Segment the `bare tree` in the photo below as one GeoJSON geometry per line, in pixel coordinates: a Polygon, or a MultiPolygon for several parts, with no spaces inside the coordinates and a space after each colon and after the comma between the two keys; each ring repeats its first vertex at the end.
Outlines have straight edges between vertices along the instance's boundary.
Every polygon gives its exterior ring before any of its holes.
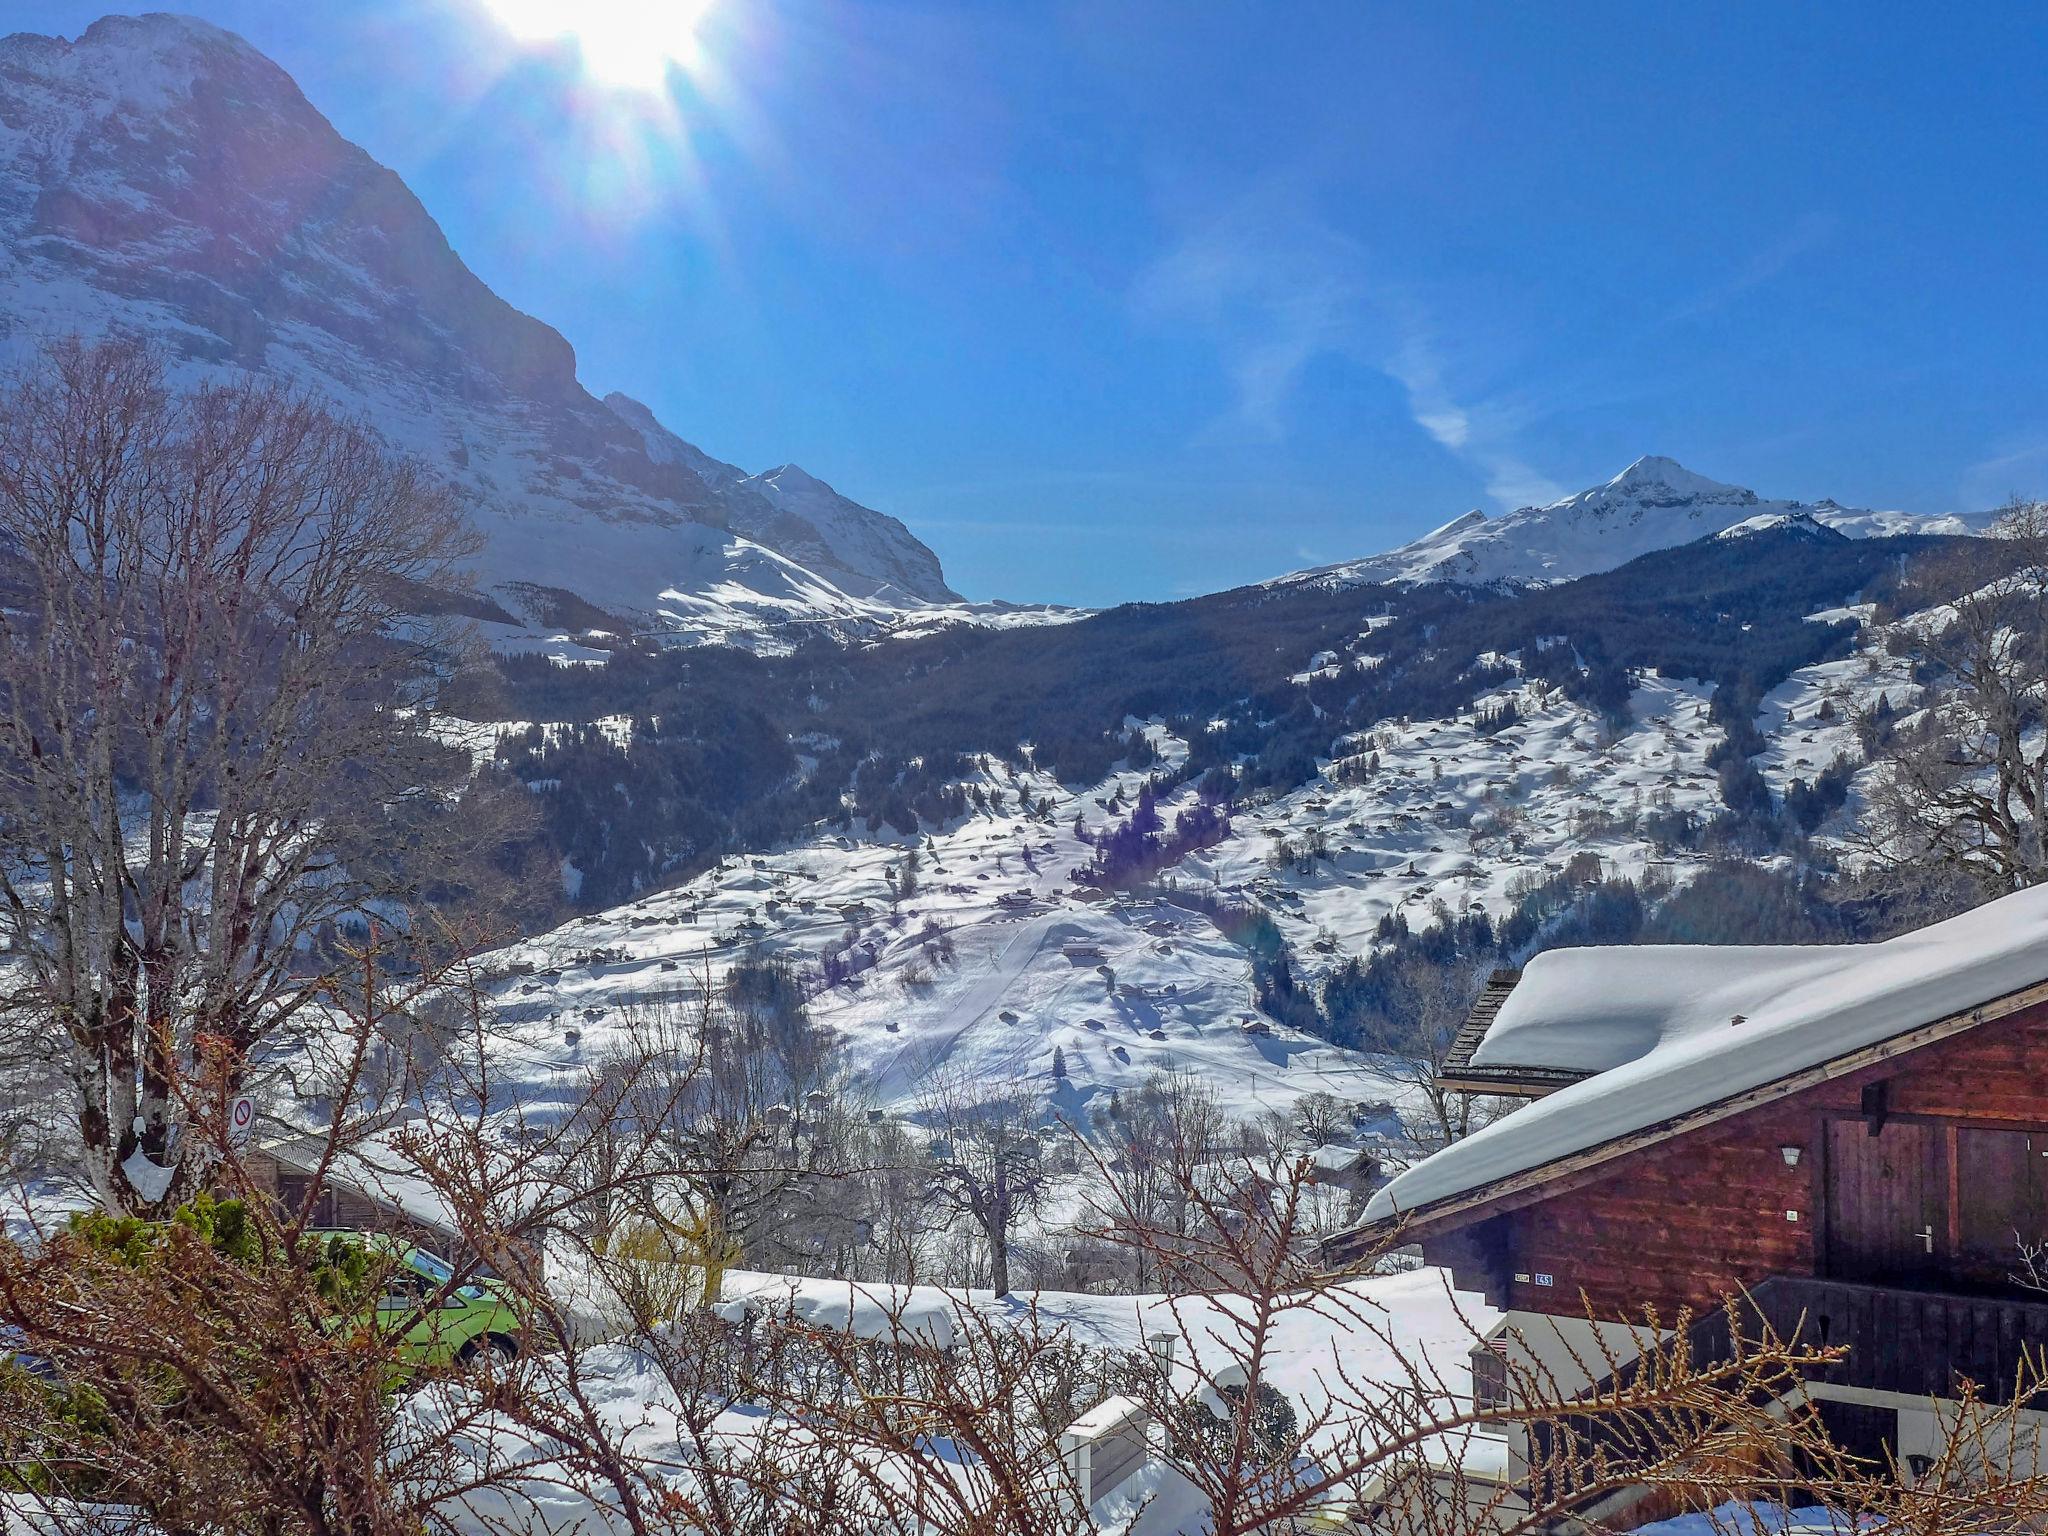
{"type": "Polygon", "coordinates": [[[986,1247],[991,1287],[999,1295],[1009,1294],[1011,1238],[1022,1221],[1040,1207],[1047,1186],[1031,1111],[1037,1096],[1028,1083],[980,1083],[955,1070],[941,1069],[930,1074],[919,1102],[920,1115],[933,1140],[931,1190],[942,1206],[967,1219],[986,1247]]]}
{"type": "Polygon", "coordinates": [[[655,1229],[706,1273],[698,1300],[715,1302],[723,1270],[743,1262],[809,1269],[856,1246],[864,1216],[857,1195],[856,1148],[841,1100],[844,1086],[835,1043],[789,996],[754,996],[747,981],[715,994],[706,977],[695,998],[674,998],[628,1018],[622,1043],[604,1071],[621,1082],[614,1135],[653,1137],[673,1173],[636,1208],[619,1212],[655,1229]]]}
{"type": "Polygon", "coordinates": [[[1390,1006],[1363,1018],[1362,1047],[1384,1056],[1388,1074],[1412,1090],[1405,1098],[1416,1106],[1402,1114],[1403,1131],[1423,1150],[1433,1150],[1469,1134],[1483,1109],[1469,1093],[1445,1088],[1439,1080],[1456,1036],[1483,981],[1482,965],[1460,958],[1441,963],[1419,952],[1405,952],[1396,957],[1390,1006]]]}
{"type": "Polygon", "coordinates": [[[1306,1145],[1316,1147],[1329,1146],[1350,1130],[1350,1114],[1340,1099],[1325,1090],[1304,1095],[1294,1103],[1291,1116],[1292,1129],[1306,1145]]]}
{"type": "MultiPolygon", "coordinates": [[[[98,1530],[97,1503],[119,1504],[160,1530],[413,1536],[492,1503],[544,1520],[538,1485],[579,1471],[574,1429],[589,1406],[576,1355],[549,1353],[550,1342],[573,1339],[578,1327],[536,1260],[551,1233],[594,1197],[629,1192],[666,1171],[650,1139],[601,1159],[585,1156],[584,1140],[608,1125],[612,1099],[597,1091],[545,1126],[503,1122],[488,1091],[496,1030],[464,959],[419,956],[416,941],[388,929],[338,958],[368,978],[359,994],[314,977],[326,1002],[321,1069],[333,1094],[327,1118],[308,1135],[313,1173],[299,1199],[286,1201],[235,1148],[203,1082],[174,1085],[193,1115],[188,1133],[212,1144],[215,1187],[161,1222],[91,1212],[24,1245],[0,1242],[0,1320],[50,1369],[47,1381],[0,1366],[0,1455],[10,1491],[35,1496],[49,1530],[98,1530]],[[408,1184],[443,1214],[453,1265],[439,1284],[385,1288],[405,1243],[347,1242],[310,1230],[329,1180],[345,1167],[361,1170],[372,1146],[403,1163],[408,1184]],[[486,1273],[526,1320],[508,1355],[479,1347],[460,1368],[429,1368],[408,1355],[407,1341],[486,1273]],[[553,1459],[537,1482],[474,1450],[505,1445],[507,1424],[529,1458],[544,1444],[553,1459]],[[425,1083],[435,1105],[392,1130],[388,1083],[425,1083]],[[411,1071],[377,1072],[371,1063],[394,1042],[429,1054],[411,1071]],[[403,1032],[394,1022],[454,1007],[463,1024],[447,1031],[403,1032]],[[572,1177],[599,1168],[608,1190],[572,1177]]],[[[413,1212],[391,1211],[384,1232],[416,1241],[413,1212]]]]}
{"type": "Polygon", "coordinates": [[[2043,821],[2048,819],[2048,746],[2040,730],[2048,697],[2048,505],[2015,498],[2003,511],[1988,539],[1962,541],[1916,565],[1908,594],[1930,607],[1901,626],[1915,638],[1914,656],[1925,687],[1917,708],[1875,742],[1880,770],[1874,777],[1861,845],[1891,869],[1945,869],[1962,875],[1988,896],[2034,884],[2048,873],[2043,821]]]}
{"type": "Polygon", "coordinates": [[[420,846],[453,823],[440,790],[467,766],[420,728],[423,633],[400,634],[408,595],[445,581],[464,540],[448,495],[358,427],[281,388],[245,382],[177,394],[160,362],[135,345],[69,343],[52,348],[0,396],[0,658],[0,944],[18,959],[0,1021],[16,1052],[53,1062],[69,1081],[90,1184],[110,1208],[157,1211],[185,1197],[204,1173],[204,1139],[184,1138],[172,1089],[205,1047],[232,1092],[258,1049],[309,1004],[295,972],[314,948],[417,877],[420,846]]]}
{"type": "Polygon", "coordinates": [[[933,1240],[951,1218],[929,1198],[929,1161],[920,1142],[902,1122],[893,1118],[854,1117],[847,1120],[842,1158],[848,1176],[833,1187],[832,1195],[856,1204],[866,1239],[830,1273],[866,1280],[914,1283],[922,1278],[933,1255],[933,1240]]]}
{"type": "Polygon", "coordinates": [[[1187,1235],[1195,1213],[1187,1192],[1211,1175],[1230,1149],[1233,1133],[1214,1088],[1191,1073],[1177,1069],[1157,1075],[1121,1099],[1116,1117],[1102,1116],[1096,1128],[1098,1150],[1088,1160],[1099,1177],[1087,1227],[1089,1236],[1103,1236],[1099,1228],[1135,1214],[1155,1240],[1145,1244],[1118,1244],[1116,1248],[1130,1259],[1134,1289],[1147,1292],[1158,1282],[1154,1253],[1161,1247],[1170,1248],[1187,1235]]]}

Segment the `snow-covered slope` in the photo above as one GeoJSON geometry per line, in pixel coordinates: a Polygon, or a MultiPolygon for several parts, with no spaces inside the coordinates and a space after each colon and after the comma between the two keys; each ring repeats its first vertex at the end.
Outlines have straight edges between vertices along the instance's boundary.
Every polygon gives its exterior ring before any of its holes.
{"type": "MultiPolygon", "coordinates": [[[[1045,775],[994,771],[981,781],[1007,805],[911,840],[884,829],[816,838],[722,864],[680,886],[580,919],[487,958],[498,1025],[522,1048],[499,1063],[533,1101],[545,1098],[564,1070],[601,1057],[631,1011],[699,986],[750,953],[768,952],[811,967],[826,950],[843,950],[849,974],[812,996],[810,1014],[837,1032],[878,1105],[913,1114],[934,1071],[961,1072],[977,1082],[1034,1081],[1049,1107],[1080,1123],[1113,1091],[1131,1091],[1166,1069],[1196,1073],[1241,1117],[1323,1090],[1353,1101],[1385,1099],[1398,1090],[1364,1058],[1293,1032],[1261,1015],[1251,996],[1249,956],[1199,913],[1163,902],[1111,902],[1072,887],[1068,872],[1091,852],[1073,831],[1077,816],[1094,828],[1113,818],[1105,805],[1134,794],[1144,775],[1131,770],[1079,795],[1045,775]],[[916,892],[900,897],[890,882],[913,847],[921,862],[916,892]],[[1019,797],[1051,804],[1045,818],[1018,809],[1019,797]]],[[[1151,728],[1170,756],[1186,750],[1151,728]]]]}
{"type": "Polygon", "coordinates": [[[918,603],[959,601],[945,583],[938,559],[897,520],[857,504],[792,463],[755,475],[713,459],[665,428],[645,405],[615,392],[604,403],[638,432],[651,460],[684,465],[721,494],[727,527],[755,542],[770,546],[856,596],[877,598],[899,607],[918,603]]]}
{"type": "MultiPolygon", "coordinates": [[[[1040,772],[970,771],[994,808],[920,835],[921,890],[900,902],[887,882],[912,842],[893,831],[861,827],[729,859],[682,885],[568,923],[505,957],[532,964],[540,978],[505,982],[496,993],[548,1060],[553,1022],[650,1002],[709,962],[714,975],[754,946],[811,968],[824,951],[854,940],[858,968],[813,998],[813,1015],[839,1031],[885,1106],[914,1110],[920,1078],[934,1065],[1038,1080],[1049,1101],[1072,1111],[1169,1066],[1201,1073],[1240,1114],[1326,1088],[1353,1103],[1402,1096],[1371,1060],[1296,1036],[1258,1010],[1248,988],[1249,956],[1199,913],[1171,902],[1111,901],[1075,885],[1070,872],[1093,854],[1074,823],[1093,837],[1125,815],[1142,775],[1127,770],[1081,793],[1040,772]],[[568,954],[614,949],[617,959],[548,976],[568,954]],[[1067,1077],[1051,1078],[1053,1048],[1062,1050],[1067,1077]]],[[[1447,916],[1505,918],[1527,891],[1590,855],[1598,871],[1660,887],[1684,885],[1717,855],[1669,841],[1669,817],[1708,822],[1726,810],[1708,753],[1723,737],[1708,715],[1712,683],[1641,671],[1627,709],[1615,719],[1522,672],[1522,656],[1488,654],[1509,676],[1453,718],[1390,718],[1334,744],[1341,756],[1304,787],[1239,801],[1226,840],[1187,855],[1167,873],[1185,889],[1264,909],[1288,946],[1296,976],[1312,985],[1384,943],[1383,920],[1423,930],[1447,916]],[[1484,728],[1480,716],[1512,705],[1511,724],[1484,728]]],[[[1763,696],[1755,721],[1765,744],[1753,759],[1774,795],[1864,755],[1856,723],[1883,700],[1906,710],[1917,696],[1910,658],[1893,654],[1894,631],[1865,604],[1822,608],[1811,619],[1859,624],[1852,653],[1798,668],[1763,696]]],[[[1305,659],[1298,687],[1378,662],[1328,649],[1305,659]]],[[[1840,836],[1858,811],[1870,768],[1856,773],[1849,805],[1815,830],[1823,844],[1840,836]]],[[[1198,797],[1190,782],[1159,799],[1168,825],[1198,797]]],[[[1169,764],[1187,751],[1157,723],[1148,728],[1169,764]]],[[[476,726],[463,744],[487,753],[492,727],[476,726]]],[[[597,1022],[584,1028],[583,1051],[599,1042],[597,1022]]],[[[630,717],[599,722],[631,735],[630,717]]]]}
{"type": "Polygon", "coordinates": [[[1765,526],[1795,517],[1857,538],[1907,533],[1960,534],[1983,531],[1992,513],[1933,516],[1845,508],[1828,499],[1813,504],[1759,498],[1754,491],[1705,478],[1662,456],[1641,458],[1607,482],[1541,507],[1526,507],[1494,519],[1475,509],[1406,545],[1383,554],[1282,578],[1282,582],[1449,582],[1523,584],[1557,582],[1612,569],[1639,556],[1739,526],[1765,526]]]}
{"type": "MultiPolygon", "coordinates": [[[[556,624],[571,598],[633,626],[660,627],[668,590],[692,591],[709,529],[727,529],[805,569],[789,586],[820,598],[803,620],[832,619],[857,599],[897,612],[957,603],[933,554],[898,521],[857,505],[791,465],[752,477],[681,440],[635,401],[596,399],[579,384],[572,347],[553,329],[505,304],[466,267],[401,179],[339,136],[283,71],[234,35],[183,17],[104,18],[74,42],[24,33],[0,39],[0,354],[17,356],[54,335],[134,332],[161,344],[190,378],[248,369],[312,385],[451,477],[487,539],[479,574],[501,603],[540,626],[556,624]]],[[[748,615],[738,610],[711,628],[743,629],[748,615]]]]}

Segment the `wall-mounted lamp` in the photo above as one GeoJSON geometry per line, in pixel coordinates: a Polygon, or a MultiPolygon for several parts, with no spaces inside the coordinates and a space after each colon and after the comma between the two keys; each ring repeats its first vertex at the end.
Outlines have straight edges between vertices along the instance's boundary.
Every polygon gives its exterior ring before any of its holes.
{"type": "Polygon", "coordinates": [[[1779,1148],[1782,1157],[1787,1167],[1797,1167],[1801,1157],[1803,1148],[1796,1145],[1786,1145],[1779,1148]]]}

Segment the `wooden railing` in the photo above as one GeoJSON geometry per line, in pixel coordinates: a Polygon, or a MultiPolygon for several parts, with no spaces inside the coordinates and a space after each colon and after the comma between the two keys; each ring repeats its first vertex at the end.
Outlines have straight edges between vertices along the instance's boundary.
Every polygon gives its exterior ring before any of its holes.
{"type": "MultiPolygon", "coordinates": [[[[1779,1340],[1811,1347],[1845,1347],[1846,1358],[1811,1372],[1808,1382],[1933,1398],[1953,1398],[1962,1379],[1975,1383],[1986,1402],[2008,1403],[2022,1384],[2040,1384],[2048,1374],[2048,1301],[1918,1291],[1814,1278],[1775,1277],[1760,1284],[1733,1305],[1698,1318],[1685,1339],[1695,1369],[1734,1358],[1733,1336],[1755,1343],[1768,1331],[1779,1340]]],[[[1562,1469],[1589,1457],[1630,1462],[1651,1448],[1655,1437],[1655,1417],[1593,1411],[1529,1425],[1530,1468],[1562,1469]]],[[[1646,1365],[1638,1359],[1581,1395],[1590,1404],[1626,1388],[1646,1365]]]]}
{"type": "MultiPolygon", "coordinates": [[[[2048,1355],[2048,1297],[2040,1301],[1941,1293],[1809,1278],[1776,1277],[1758,1286],[1736,1309],[1756,1316],[1741,1319],[1743,1337],[1757,1338],[1759,1318],[1781,1338],[1794,1337],[1811,1346],[1847,1347],[1847,1359],[1815,1373],[1816,1381],[1928,1397],[1952,1397],[1961,1378],[1975,1382],[1990,1402],[2009,1401],[2025,1363],[2038,1373],[2048,1355]]],[[[1724,1350],[1728,1319],[1718,1318],[1724,1350]]]]}

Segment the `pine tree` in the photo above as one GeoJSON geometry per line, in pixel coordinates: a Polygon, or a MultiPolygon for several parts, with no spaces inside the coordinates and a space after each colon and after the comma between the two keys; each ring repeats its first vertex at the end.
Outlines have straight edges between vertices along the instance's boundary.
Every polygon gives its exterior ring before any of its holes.
{"type": "Polygon", "coordinates": [[[1051,1077],[1056,1081],[1064,1081],[1067,1076],[1067,1070],[1063,1048],[1056,1046],[1052,1056],[1051,1071],[1051,1077]]]}

